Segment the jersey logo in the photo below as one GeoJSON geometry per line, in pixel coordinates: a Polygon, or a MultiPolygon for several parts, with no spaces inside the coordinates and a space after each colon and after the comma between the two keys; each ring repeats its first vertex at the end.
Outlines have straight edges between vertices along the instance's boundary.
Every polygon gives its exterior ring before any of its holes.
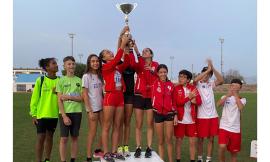
{"type": "Polygon", "coordinates": [[[166,87],[171,91],[172,87],[170,86],[166,87]]]}
{"type": "Polygon", "coordinates": [[[76,86],[79,87],[80,87],[80,83],[76,83],[76,86]]]}
{"type": "Polygon", "coordinates": [[[157,89],[157,92],[161,93],[159,92],[161,92],[161,88],[159,86],[157,89]]]}
{"type": "Polygon", "coordinates": [[[71,86],[70,82],[69,84],[64,84],[64,87],[70,87],[71,86]]]}

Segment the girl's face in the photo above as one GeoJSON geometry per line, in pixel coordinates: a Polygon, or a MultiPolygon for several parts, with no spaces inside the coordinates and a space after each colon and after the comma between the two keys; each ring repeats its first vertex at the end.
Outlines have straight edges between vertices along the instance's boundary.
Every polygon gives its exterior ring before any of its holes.
{"type": "Polygon", "coordinates": [[[75,71],[75,69],[76,65],[75,62],[71,60],[68,60],[64,62],[64,68],[67,72],[72,73],[76,72],[75,71]]]}
{"type": "Polygon", "coordinates": [[[162,69],[159,69],[158,73],[157,73],[159,77],[160,80],[162,81],[166,81],[167,80],[167,76],[168,72],[165,68],[160,68],[162,69]]]}
{"type": "Polygon", "coordinates": [[[148,49],[150,48],[146,48],[144,49],[143,49],[142,53],[142,57],[145,58],[151,58],[154,56],[150,53],[152,52],[148,49]]]}
{"type": "Polygon", "coordinates": [[[230,86],[231,91],[239,92],[241,88],[241,85],[236,83],[232,83],[230,86]]]}
{"type": "Polygon", "coordinates": [[[91,69],[96,70],[98,70],[100,66],[100,63],[98,57],[94,56],[90,59],[90,65],[91,69]]]}
{"type": "Polygon", "coordinates": [[[52,72],[54,73],[58,72],[58,67],[57,63],[55,59],[54,59],[52,60],[51,60],[46,68],[47,73],[48,72],[52,72]]]}
{"type": "Polygon", "coordinates": [[[112,51],[106,49],[106,50],[103,51],[103,58],[102,59],[106,61],[110,61],[114,59],[114,55],[112,51]]]}
{"type": "Polygon", "coordinates": [[[181,85],[185,85],[189,82],[189,78],[188,80],[186,75],[180,74],[178,78],[179,80],[179,84],[181,85]]]}

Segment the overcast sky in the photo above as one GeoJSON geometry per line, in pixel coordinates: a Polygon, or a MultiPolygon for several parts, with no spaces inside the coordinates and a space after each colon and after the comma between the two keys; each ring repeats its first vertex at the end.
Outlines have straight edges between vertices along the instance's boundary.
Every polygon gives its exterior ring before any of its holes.
{"type": "Polygon", "coordinates": [[[71,54],[71,40],[67,33],[75,33],[74,44],[74,55],[79,63],[78,54],[83,54],[82,62],[86,63],[86,58],[90,53],[94,53],[98,54],[102,49],[107,48],[116,51],[117,39],[120,31],[124,24],[124,15],[116,9],[115,4],[123,2],[137,2],[138,6],[131,14],[129,18],[131,31],[138,45],[139,49],[146,47],[152,48],[154,52],[154,59],[161,63],[167,64],[170,71],[170,56],[174,56],[173,69],[173,75],[176,76],[179,71],[184,68],[190,70],[193,63],[194,72],[199,72],[205,64],[206,58],[212,58],[214,64],[219,71],[220,67],[220,45],[219,38],[224,37],[223,51],[224,61],[224,71],[231,69],[236,69],[243,75],[247,77],[252,76],[256,76],[257,69],[256,10],[256,0],[172,0],[168,1],[160,0],[139,0],[135,1],[97,0],[29,0],[25,1],[19,0],[14,0],[14,67],[32,68],[38,66],[38,59],[48,57],[56,57],[62,70],[62,59],[66,56],[71,54]]]}

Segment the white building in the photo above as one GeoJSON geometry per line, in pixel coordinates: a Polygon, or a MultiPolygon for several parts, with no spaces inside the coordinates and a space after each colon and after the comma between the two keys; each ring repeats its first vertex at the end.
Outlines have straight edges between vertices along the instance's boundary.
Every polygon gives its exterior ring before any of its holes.
{"type": "Polygon", "coordinates": [[[45,73],[42,69],[20,68],[14,68],[13,71],[13,92],[32,92],[34,87],[35,82],[38,77],[45,74],[45,73]]]}

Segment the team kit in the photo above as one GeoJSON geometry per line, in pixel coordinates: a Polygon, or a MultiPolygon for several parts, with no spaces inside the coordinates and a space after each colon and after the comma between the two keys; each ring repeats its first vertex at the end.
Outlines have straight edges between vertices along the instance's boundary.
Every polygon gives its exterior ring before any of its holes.
{"type": "Polygon", "coordinates": [[[91,162],[96,158],[102,158],[108,162],[113,162],[117,160],[126,160],[130,157],[150,159],[152,155],[153,134],[157,137],[157,151],[160,158],[164,160],[166,151],[169,162],[181,162],[181,148],[184,136],[188,138],[189,146],[189,157],[191,162],[212,162],[214,138],[218,137],[218,158],[220,162],[225,162],[225,151],[230,152],[230,161],[237,161],[237,154],[241,149],[241,128],[240,124],[241,112],[247,101],[239,93],[243,82],[237,78],[232,79],[226,93],[215,103],[213,88],[223,84],[223,77],[215,68],[211,60],[207,60],[207,66],[203,67],[200,73],[194,77],[190,71],[183,69],[178,72],[178,83],[172,83],[168,78],[168,67],[155,61],[153,49],[145,48],[140,52],[134,40],[129,32],[129,27],[125,26],[120,33],[118,41],[118,48],[116,54],[107,49],[103,49],[99,55],[91,54],[87,58],[85,72],[81,79],[75,75],[76,63],[74,57],[68,56],[63,59],[65,74],[60,77],[56,75],[58,71],[58,65],[55,58],[46,58],[39,60],[39,66],[47,73],[37,78],[31,99],[30,108],[30,114],[37,131],[37,140],[35,148],[37,162],[49,162],[53,146],[53,138],[56,127],[60,126],[59,152],[60,156],[59,162],[67,162],[66,154],[70,152],[70,162],[75,162],[78,154],[78,144],[83,111],[87,113],[88,130],[85,162],[91,162]],[[136,150],[131,155],[130,148],[130,129],[135,129],[135,140],[136,150]],[[219,120],[217,112],[219,106],[222,110],[222,115],[219,120]],[[147,145],[142,148],[142,138],[146,138],[147,145]],[[135,125],[131,125],[131,118],[135,113],[135,125]],[[97,128],[101,127],[101,135],[97,136],[97,128]],[[143,133],[143,124],[146,124],[146,133],[143,133]],[[214,74],[215,79],[211,79],[214,74]],[[204,152],[203,148],[208,148],[204,152]]]}

